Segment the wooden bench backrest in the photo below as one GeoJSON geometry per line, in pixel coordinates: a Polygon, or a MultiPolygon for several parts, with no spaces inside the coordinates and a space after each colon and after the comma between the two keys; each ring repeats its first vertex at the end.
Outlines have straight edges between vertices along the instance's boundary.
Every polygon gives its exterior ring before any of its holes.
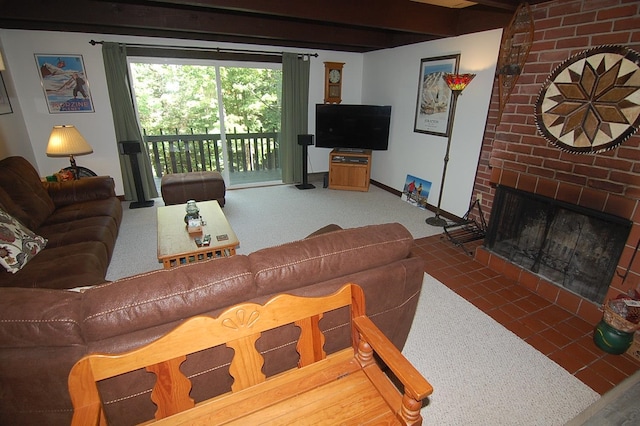
{"type": "MultiPolygon", "coordinates": [[[[285,294],[276,296],[263,305],[248,303],[237,305],[225,311],[216,318],[200,316],[188,320],[158,340],[138,349],[120,355],[92,354],[80,359],[72,369],[69,376],[69,389],[74,408],[73,424],[106,424],[106,419],[96,382],[145,367],[159,377],[171,377],[171,383],[161,380],[156,381],[151,397],[158,407],[155,417],[160,419],[194,407],[194,401],[190,398],[191,382],[182,373],[179,368],[189,354],[224,344],[233,349],[235,353],[228,372],[233,376],[232,393],[263,382],[267,379],[262,372],[263,358],[254,345],[256,341],[264,331],[292,323],[300,327],[301,332],[296,348],[300,355],[299,367],[307,366],[326,357],[324,350],[324,336],[318,325],[324,313],[346,306],[350,306],[352,319],[365,315],[365,299],[362,289],[354,284],[347,284],[337,292],[329,296],[313,298],[299,297],[285,294]]],[[[352,339],[354,350],[357,346],[358,335],[352,330],[352,339]]]]}

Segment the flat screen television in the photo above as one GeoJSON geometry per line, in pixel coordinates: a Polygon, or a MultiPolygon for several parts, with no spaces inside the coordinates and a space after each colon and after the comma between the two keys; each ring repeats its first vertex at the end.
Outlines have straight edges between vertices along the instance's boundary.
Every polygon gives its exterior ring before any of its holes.
{"type": "Polygon", "coordinates": [[[389,135],[391,111],[391,106],[368,105],[330,104],[316,104],[316,123],[315,146],[326,148],[338,148],[355,151],[364,150],[387,150],[389,135]]]}

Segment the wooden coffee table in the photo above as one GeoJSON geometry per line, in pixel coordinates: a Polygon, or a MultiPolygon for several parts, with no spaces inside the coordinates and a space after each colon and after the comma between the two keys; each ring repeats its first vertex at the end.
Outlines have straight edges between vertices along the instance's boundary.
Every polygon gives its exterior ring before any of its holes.
{"type": "Polygon", "coordinates": [[[158,260],[163,263],[165,269],[189,263],[206,260],[213,258],[236,255],[235,249],[239,244],[238,238],[225,217],[217,201],[197,202],[202,217],[205,222],[201,233],[189,234],[184,221],[185,212],[185,205],[177,205],[158,207],[157,212],[158,226],[157,230],[158,248],[158,260]],[[198,247],[195,241],[196,236],[202,238],[207,234],[211,235],[211,241],[209,246],[198,247]]]}

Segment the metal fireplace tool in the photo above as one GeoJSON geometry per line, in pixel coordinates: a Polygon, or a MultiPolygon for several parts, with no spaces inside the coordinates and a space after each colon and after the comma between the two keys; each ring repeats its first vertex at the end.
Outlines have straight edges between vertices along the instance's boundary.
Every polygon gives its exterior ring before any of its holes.
{"type": "Polygon", "coordinates": [[[482,239],[485,237],[487,226],[481,207],[479,200],[477,198],[471,205],[469,209],[465,214],[460,221],[447,224],[443,226],[446,237],[455,245],[461,248],[471,255],[474,253],[465,249],[464,244],[482,239]],[[474,208],[477,207],[479,221],[470,218],[474,208]]]}

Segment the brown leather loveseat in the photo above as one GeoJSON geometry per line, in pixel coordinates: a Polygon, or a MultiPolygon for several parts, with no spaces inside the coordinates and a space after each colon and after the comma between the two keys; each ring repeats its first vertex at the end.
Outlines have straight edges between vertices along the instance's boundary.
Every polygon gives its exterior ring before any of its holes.
{"type": "Polygon", "coordinates": [[[84,178],[75,181],[55,182],[42,182],[36,169],[25,158],[14,156],[0,160],[0,208],[31,231],[47,240],[46,247],[15,273],[11,273],[0,267],[0,287],[72,288],[82,285],[94,285],[104,282],[122,218],[122,206],[115,194],[113,179],[107,176],[84,178]]]}
{"type": "MultiPolygon", "coordinates": [[[[250,254],[217,259],[146,273],[79,291],[17,288],[0,288],[0,424],[70,424],[72,408],[67,388],[67,376],[73,364],[85,354],[97,352],[117,353],[132,349],[156,339],[188,318],[197,315],[215,316],[225,308],[246,301],[263,303],[275,294],[286,293],[308,296],[330,294],[348,282],[357,283],[365,290],[367,314],[399,349],[404,346],[416,309],[423,278],[423,260],[411,254],[414,239],[403,225],[393,223],[319,233],[302,240],[260,250],[250,254]]],[[[149,397],[154,375],[145,371],[138,371],[106,381],[100,387],[110,424],[132,424],[153,416],[155,409],[149,397]]],[[[207,389],[191,395],[197,402],[230,390],[231,380],[228,370],[232,349],[219,347],[188,357],[181,370],[194,381],[194,389],[207,389]]],[[[298,358],[293,341],[299,332],[296,326],[288,326],[262,335],[256,343],[267,365],[275,366],[264,373],[269,376],[295,366],[298,358]]],[[[319,326],[331,335],[326,342],[340,342],[325,348],[327,354],[348,346],[351,341],[347,312],[338,310],[324,315],[319,326]]],[[[237,323],[244,324],[247,319],[239,318],[237,323]]]]}

